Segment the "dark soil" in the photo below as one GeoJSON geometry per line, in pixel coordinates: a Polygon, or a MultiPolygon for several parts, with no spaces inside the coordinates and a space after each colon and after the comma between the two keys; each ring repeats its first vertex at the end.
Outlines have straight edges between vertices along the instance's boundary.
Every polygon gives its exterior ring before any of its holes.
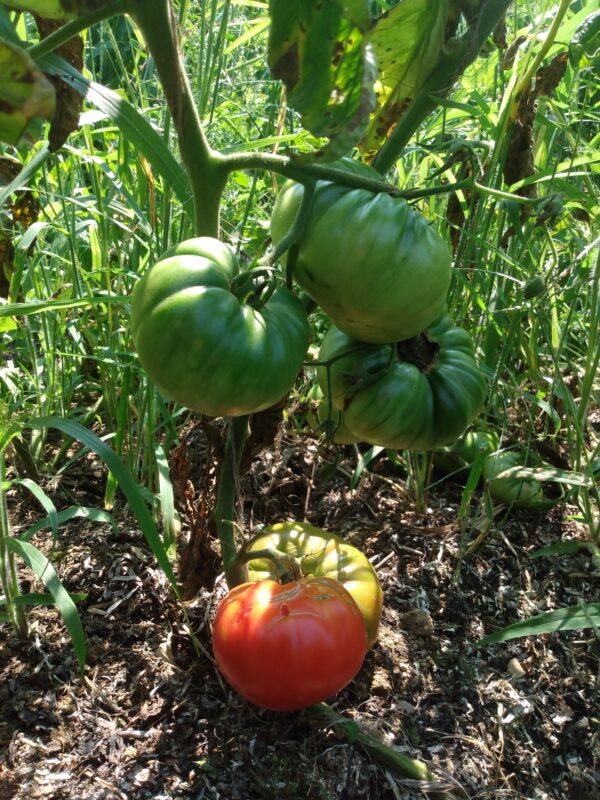
{"type": "MultiPolygon", "coordinates": [[[[477,514],[462,535],[456,522],[462,487],[444,480],[429,493],[427,513],[418,517],[400,475],[385,461],[373,463],[354,492],[348,488],[357,457],[349,447],[336,464],[334,450],[289,433],[277,448],[262,451],[241,484],[245,530],[256,533],[263,523],[302,519],[345,536],[372,558],[386,595],[380,638],[354,682],[330,702],[335,709],[397,751],[426,762],[442,785],[453,787],[454,797],[542,800],[600,799],[600,639],[589,630],[523,638],[484,648],[474,645],[485,634],[543,611],[598,600],[598,577],[587,554],[531,559],[531,553],[543,545],[580,536],[568,506],[556,506],[548,515],[500,509],[488,534],[458,568],[458,556],[479,536],[477,514]]],[[[16,641],[7,625],[0,628],[0,800],[46,798],[58,800],[155,800],[217,798],[224,800],[366,798],[424,798],[429,789],[378,764],[330,729],[320,727],[309,712],[282,714],[257,709],[240,698],[222,681],[211,657],[210,624],[217,603],[227,590],[221,575],[212,591],[203,588],[185,608],[202,648],[198,655],[192,646],[182,612],[130,514],[122,507],[115,511],[118,528],[78,521],[63,525],[52,558],[68,591],[88,593],[79,607],[87,638],[88,665],[81,680],[68,635],[55,609],[32,609],[30,640],[16,641]]],[[[80,475],[71,475],[67,502],[65,486],[45,487],[59,507],[73,501],[101,507],[103,487],[99,464],[79,462],[80,475]]],[[[10,512],[17,533],[35,520],[37,512],[29,497],[13,493],[10,512]]],[[[48,553],[51,539],[39,533],[33,541],[48,553]]],[[[25,571],[22,578],[36,591],[41,589],[25,571]]]]}

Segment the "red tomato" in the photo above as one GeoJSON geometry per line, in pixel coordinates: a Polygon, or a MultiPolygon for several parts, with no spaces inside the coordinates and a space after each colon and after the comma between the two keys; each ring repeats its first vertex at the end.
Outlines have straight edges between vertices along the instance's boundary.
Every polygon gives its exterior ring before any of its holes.
{"type": "Polygon", "coordinates": [[[338,692],[355,677],[362,664],[367,648],[365,623],[359,609],[349,592],[338,582],[328,578],[310,576],[285,585],[269,580],[243,584],[234,588],[219,605],[213,628],[213,649],[218,666],[229,683],[244,697],[259,706],[278,711],[298,710],[324,700],[338,692]]]}

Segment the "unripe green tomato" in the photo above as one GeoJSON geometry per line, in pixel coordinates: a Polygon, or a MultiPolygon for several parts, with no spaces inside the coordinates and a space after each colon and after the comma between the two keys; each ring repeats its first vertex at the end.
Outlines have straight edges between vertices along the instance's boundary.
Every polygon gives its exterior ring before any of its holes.
{"type": "MultiPolygon", "coordinates": [[[[428,450],[454,441],[474,419],[481,409],[485,394],[485,380],[474,359],[473,345],[468,333],[455,325],[446,315],[430,327],[426,333],[407,342],[384,345],[372,345],[354,340],[332,326],[323,340],[319,354],[319,362],[331,361],[331,399],[334,406],[343,412],[345,424],[361,441],[390,448],[428,450]]],[[[323,393],[328,391],[326,368],[322,366],[316,372],[323,393]]]]}
{"type": "MultiPolygon", "coordinates": [[[[372,646],[376,639],[382,611],[383,595],[375,570],[362,552],[339,536],[306,523],[286,522],[269,526],[245,547],[248,552],[269,548],[301,560],[301,568],[303,575],[329,578],[339,582],[352,596],[361,612],[366,625],[368,646],[372,646]]],[[[260,581],[278,578],[276,567],[270,559],[256,559],[248,563],[248,581],[260,581]]]]}
{"type": "MultiPolygon", "coordinates": [[[[310,214],[298,251],[294,267],[294,277],[300,285],[326,312],[339,330],[356,339],[372,343],[387,343],[410,338],[425,330],[442,313],[451,276],[450,254],[447,244],[425,218],[402,199],[361,189],[353,189],[327,182],[318,182],[316,188],[310,214]]],[[[277,197],[271,220],[271,233],[274,244],[280,242],[292,226],[300,205],[304,188],[290,181],[285,184],[277,197]]],[[[382,180],[378,173],[347,159],[333,165],[382,180]]]]}
{"type": "Polygon", "coordinates": [[[300,301],[287,289],[279,286],[264,304],[255,308],[231,292],[231,282],[240,272],[239,260],[228,245],[209,237],[201,237],[183,242],[165,254],[139,281],[133,293],[131,320],[132,337],[141,363],[152,380],[166,396],[193,410],[214,416],[237,416],[257,412],[274,405],[290,390],[301,367],[310,340],[310,329],[306,313],[300,301]]]}
{"type": "Polygon", "coordinates": [[[513,451],[507,451],[493,454],[484,461],[483,473],[492,497],[496,500],[505,504],[525,507],[537,505],[544,499],[541,483],[533,478],[522,478],[514,477],[497,478],[501,473],[514,467],[523,466],[524,458],[523,454],[513,451]]]}

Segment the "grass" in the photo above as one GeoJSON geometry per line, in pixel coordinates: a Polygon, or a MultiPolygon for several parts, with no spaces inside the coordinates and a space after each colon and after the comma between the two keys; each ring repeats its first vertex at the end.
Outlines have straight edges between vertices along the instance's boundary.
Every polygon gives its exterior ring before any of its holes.
{"type": "MultiPolygon", "coordinates": [[[[598,432],[589,419],[598,402],[600,244],[593,223],[598,219],[600,154],[598,56],[571,54],[569,45],[579,22],[597,6],[580,0],[571,4],[557,30],[552,30],[554,4],[547,2],[516,3],[507,18],[507,42],[523,39],[512,65],[493,47],[470,67],[460,84],[423,124],[390,176],[403,188],[430,186],[475,177],[478,191],[444,194],[420,200],[418,206],[452,243],[455,255],[449,312],[473,334],[489,383],[488,403],[480,424],[499,431],[502,446],[536,451],[588,479],[588,486],[567,486],[567,499],[576,503],[591,540],[599,542],[598,432]],[[534,172],[507,183],[508,167],[525,153],[510,138],[520,96],[533,72],[560,54],[570,55],[563,78],[548,94],[539,96],[531,113],[531,155],[534,172]]],[[[94,94],[85,106],[81,128],[56,155],[45,155],[44,142],[4,150],[25,165],[41,164],[26,180],[40,212],[28,229],[5,204],[0,211],[2,229],[15,245],[9,302],[50,303],[45,312],[14,316],[14,329],[0,333],[0,400],[7,404],[8,416],[21,422],[56,415],[108,436],[137,482],[154,494],[157,517],[164,501],[164,456],[173,446],[189,412],[165,402],[142,372],[131,349],[126,299],[142,272],[168,245],[191,234],[191,224],[171,161],[175,138],[150,59],[132,22],[120,18],[100,24],[86,35],[86,63],[90,78],[109,87],[113,94],[94,94]],[[147,138],[143,156],[135,144],[141,120],[150,125],[156,139],[147,138]]],[[[213,0],[200,6],[182,2],[179,11],[187,68],[211,146],[227,152],[251,149],[268,152],[313,146],[264,63],[266,4],[213,0]]],[[[268,246],[268,219],[279,180],[266,172],[234,173],[225,194],[222,216],[223,234],[248,261],[264,257],[268,246]]],[[[39,428],[22,440],[40,474],[68,469],[69,434],[49,461],[46,456],[47,429],[39,428]]],[[[31,19],[21,16],[18,33],[33,43],[37,35],[31,19]]],[[[105,489],[105,506],[114,504],[117,484],[111,471],[105,489]]],[[[410,457],[410,474],[428,474],[410,457]]],[[[323,332],[323,320],[316,316],[315,332],[323,332]]]]}

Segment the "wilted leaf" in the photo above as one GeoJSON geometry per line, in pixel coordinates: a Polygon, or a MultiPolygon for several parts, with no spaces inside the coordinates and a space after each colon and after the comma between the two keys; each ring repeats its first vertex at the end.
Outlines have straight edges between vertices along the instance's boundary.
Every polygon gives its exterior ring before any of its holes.
{"type": "MultiPolygon", "coordinates": [[[[56,112],[51,124],[49,135],[49,149],[54,152],[62,147],[70,134],[78,128],[79,120],[83,105],[83,96],[59,77],[55,76],[48,77],[54,85],[56,94],[56,112]]],[[[57,49],[56,54],[62,57],[73,67],[79,71],[83,70],[83,40],[80,36],[76,36],[57,49]]],[[[49,20],[36,16],[36,22],[41,39],[45,38],[56,30],[61,27],[63,23],[59,21],[49,20]]]]}
{"type": "Polygon", "coordinates": [[[534,91],[536,96],[544,95],[551,96],[560,83],[565,73],[568,62],[568,54],[566,51],[556,55],[548,65],[539,69],[536,75],[534,91]]]}
{"type": "Polygon", "coordinates": [[[0,140],[12,144],[17,144],[32,118],[41,117],[48,118],[53,115],[55,107],[55,95],[53,86],[41,72],[23,49],[5,40],[0,40],[0,140]]]}
{"type": "Polygon", "coordinates": [[[443,0],[404,0],[379,18],[370,37],[379,69],[378,81],[375,86],[377,105],[370,122],[363,146],[367,154],[374,153],[388,137],[400,117],[438,61],[444,41],[444,33],[448,15],[447,2],[443,0]]]}
{"type": "Polygon", "coordinates": [[[112,0],[11,0],[8,4],[13,8],[34,13],[46,19],[60,20],[71,19],[96,10],[109,5],[112,0]]]}
{"type": "Polygon", "coordinates": [[[322,160],[334,160],[350,150],[363,137],[375,100],[373,91],[376,69],[371,50],[367,45],[365,31],[368,24],[368,5],[366,0],[332,0],[328,2],[316,3],[311,0],[301,0],[292,4],[287,0],[270,0],[271,23],[268,60],[272,75],[286,85],[288,103],[300,113],[303,126],[315,136],[329,138],[329,144],[318,154],[322,160]]]}

